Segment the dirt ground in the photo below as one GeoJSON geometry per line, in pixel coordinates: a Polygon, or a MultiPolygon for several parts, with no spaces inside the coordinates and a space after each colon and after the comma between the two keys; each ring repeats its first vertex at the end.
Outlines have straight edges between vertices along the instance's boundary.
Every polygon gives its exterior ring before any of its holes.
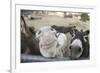
{"type": "Polygon", "coordinates": [[[25,18],[26,22],[28,26],[32,26],[35,27],[36,30],[40,28],[40,27],[47,26],[55,25],[62,26],[76,26],[77,29],[81,30],[82,29],[84,31],[89,29],[89,21],[84,22],[80,21],[77,17],[73,16],[72,18],[66,18],[58,16],[51,15],[48,15],[44,16],[40,19],[35,19],[31,20],[26,17],[25,18]]]}

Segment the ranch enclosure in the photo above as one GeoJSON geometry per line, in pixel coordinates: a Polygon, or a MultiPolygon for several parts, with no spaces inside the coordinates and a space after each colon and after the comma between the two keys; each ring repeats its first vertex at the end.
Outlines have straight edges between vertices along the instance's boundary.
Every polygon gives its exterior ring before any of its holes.
{"type": "MultiPolygon", "coordinates": [[[[89,30],[90,24],[89,13],[76,12],[72,12],[66,11],[65,12],[59,11],[54,11],[38,10],[21,10],[21,15],[23,15],[26,23],[28,27],[34,27],[34,31],[36,31],[42,27],[45,26],[50,26],[54,25],[59,26],[69,27],[72,26],[76,26],[76,30],[77,28],[80,32],[81,30],[84,31],[89,30]]],[[[61,58],[51,59],[45,58],[41,56],[35,56],[33,53],[33,57],[31,54],[30,56],[25,54],[26,55],[21,55],[21,59],[22,58],[21,60],[23,60],[22,62],[35,62],[40,61],[38,62],[45,61],[56,61],[69,60],[69,58],[61,58]],[[29,61],[27,60],[28,58],[29,60],[29,61]]],[[[71,36],[69,34],[65,34],[68,36],[67,39],[71,39],[71,36]]],[[[21,25],[25,23],[21,22],[21,25]]],[[[70,43],[70,40],[66,41],[70,43]]],[[[71,44],[68,44],[68,48],[69,46],[71,44]]],[[[82,59],[84,59],[83,57],[82,59]]],[[[85,59],[87,59],[86,57],[85,59]]]]}
{"type": "Polygon", "coordinates": [[[89,29],[89,13],[75,12],[67,12],[65,13],[67,14],[63,14],[66,12],[61,12],[51,11],[43,11],[45,12],[41,11],[36,11],[32,10],[34,11],[30,10],[32,11],[28,10],[30,11],[26,10],[23,10],[21,11],[23,15],[24,14],[26,22],[28,26],[32,26],[35,27],[36,30],[40,28],[41,27],[50,25],[49,26],[55,25],[60,26],[67,26],[65,27],[70,26],[77,26],[77,29],[82,30],[80,29],[87,30],[89,29]]]}

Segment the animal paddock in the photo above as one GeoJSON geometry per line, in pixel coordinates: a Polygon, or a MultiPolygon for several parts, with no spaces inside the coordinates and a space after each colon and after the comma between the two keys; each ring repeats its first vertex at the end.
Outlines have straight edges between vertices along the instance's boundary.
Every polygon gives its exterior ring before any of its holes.
{"type": "MultiPolygon", "coordinates": [[[[55,26],[62,26],[67,27],[76,26],[76,29],[80,30],[78,31],[84,30],[82,31],[89,30],[89,21],[84,22],[79,20],[78,18],[73,16],[72,18],[66,18],[55,15],[44,15],[46,16],[41,16],[41,18],[37,19],[39,18],[35,19],[29,19],[28,17],[24,16],[25,20],[26,23],[28,27],[34,27],[36,32],[38,30],[42,27],[47,26],[57,25],[55,26]]],[[[35,62],[50,61],[58,61],[69,60],[71,59],[67,57],[63,58],[52,58],[54,59],[50,58],[45,58],[41,55],[37,56],[39,55],[34,55],[34,54],[33,52],[33,56],[28,54],[27,56],[25,55],[21,55],[21,58],[22,62],[35,62]],[[28,57],[30,58],[27,58],[28,57]],[[30,60],[27,60],[28,59],[30,60]]],[[[68,37],[66,38],[70,40],[66,41],[68,42],[67,47],[67,49],[70,45],[70,41],[72,37],[71,36],[68,32],[66,35],[68,37]]],[[[82,59],[88,59],[86,58],[79,58],[82,59]]]]}

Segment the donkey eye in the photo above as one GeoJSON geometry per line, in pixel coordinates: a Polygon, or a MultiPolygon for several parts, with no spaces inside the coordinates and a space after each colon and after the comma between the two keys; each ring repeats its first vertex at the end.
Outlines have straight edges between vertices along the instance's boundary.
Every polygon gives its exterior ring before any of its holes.
{"type": "Polygon", "coordinates": [[[72,38],[75,38],[75,34],[72,34],[72,38]]]}
{"type": "Polygon", "coordinates": [[[40,31],[37,33],[40,34],[42,32],[40,31]]]}
{"type": "Polygon", "coordinates": [[[53,27],[52,29],[51,27],[51,31],[54,31],[53,27]]]}
{"type": "Polygon", "coordinates": [[[71,46],[69,48],[71,51],[71,46]]]}

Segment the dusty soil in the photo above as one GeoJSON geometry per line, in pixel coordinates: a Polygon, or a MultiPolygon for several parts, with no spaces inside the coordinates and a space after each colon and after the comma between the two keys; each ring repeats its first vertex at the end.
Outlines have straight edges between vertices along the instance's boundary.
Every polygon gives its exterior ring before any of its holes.
{"type": "Polygon", "coordinates": [[[50,25],[49,26],[53,25],[64,26],[75,26],[78,28],[76,29],[82,30],[80,29],[87,30],[89,29],[89,21],[85,22],[80,21],[77,17],[69,18],[65,18],[58,16],[56,16],[52,15],[54,16],[46,15],[48,16],[44,16],[40,19],[37,19],[31,20],[26,17],[25,18],[26,22],[28,25],[29,26],[34,26],[36,30],[40,28],[41,27],[46,26],[50,25]]]}

